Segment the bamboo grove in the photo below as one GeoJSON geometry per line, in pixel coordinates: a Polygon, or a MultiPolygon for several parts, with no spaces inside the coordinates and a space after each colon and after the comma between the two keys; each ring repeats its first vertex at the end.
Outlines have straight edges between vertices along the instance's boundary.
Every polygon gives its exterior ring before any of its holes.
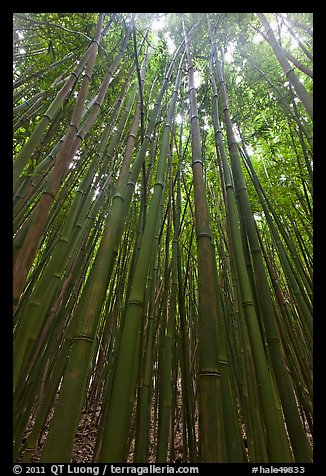
{"type": "Polygon", "coordinates": [[[13,104],[14,109],[13,220],[14,237],[13,404],[14,462],[241,462],[311,462],[313,425],[312,394],[312,38],[312,14],[214,13],[179,14],[83,13],[16,13],[13,18],[14,43],[13,104]]]}

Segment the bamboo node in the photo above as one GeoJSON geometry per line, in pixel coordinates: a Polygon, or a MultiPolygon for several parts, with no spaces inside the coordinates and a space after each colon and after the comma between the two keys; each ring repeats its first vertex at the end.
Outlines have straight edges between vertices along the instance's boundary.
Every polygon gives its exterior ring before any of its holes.
{"type": "MultiPolygon", "coordinates": [[[[238,144],[234,136],[234,134],[233,136],[229,141],[228,139],[228,144],[230,148],[232,145],[236,145],[237,149],[238,148],[238,144]]],[[[233,132],[231,133],[233,134],[233,132]]]]}
{"type": "Polygon", "coordinates": [[[41,193],[50,195],[53,199],[54,201],[55,197],[55,196],[51,191],[45,190],[41,193]]]}
{"type": "Polygon", "coordinates": [[[80,334],[75,336],[71,339],[74,340],[83,340],[88,341],[92,343],[94,339],[95,338],[88,336],[90,335],[84,334],[80,334]]]}
{"type": "Polygon", "coordinates": [[[250,300],[246,301],[243,301],[242,304],[243,307],[251,306],[253,305],[253,301],[252,300],[248,301],[250,300]]]}
{"type": "Polygon", "coordinates": [[[197,240],[201,238],[207,238],[211,239],[211,233],[207,232],[201,232],[196,234],[196,238],[197,240]]]}
{"type": "Polygon", "coordinates": [[[251,252],[254,253],[252,252],[259,253],[261,252],[261,249],[257,247],[252,247],[251,252]]]}
{"type": "Polygon", "coordinates": [[[130,299],[132,300],[128,300],[128,304],[134,304],[142,306],[143,302],[140,300],[134,299],[130,299]]]}
{"type": "Polygon", "coordinates": [[[113,198],[118,198],[122,200],[123,203],[125,199],[124,199],[123,195],[121,195],[118,191],[114,196],[113,198]]]}
{"type": "Polygon", "coordinates": [[[163,183],[158,181],[156,183],[155,181],[154,188],[157,184],[158,185],[162,188],[163,188],[163,183]]]}
{"type": "Polygon", "coordinates": [[[286,71],[285,72],[286,76],[290,75],[288,74],[294,71],[294,68],[290,68],[286,71]]]}
{"type": "Polygon", "coordinates": [[[53,119],[47,114],[45,113],[44,112],[43,117],[44,117],[48,119],[50,121],[53,119]]]}
{"type": "Polygon", "coordinates": [[[87,77],[90,82],[91,80],[91,76],[85,72],[84,75],[84,77],[87,77]]]}
{"type": "Polygon", "coordinates": [[[220,359],[219,362],[219,364],[228,366],[228,361],[226,360],[220,359]]]}
{"type": "Polygon", "coordinates": [[[192,162],[192,166],[193,166],[197,163],[201,163],[199,164],[203,165],[203,163],[201,159],[196,159],[196,160],[192,162]]]}
{"type": "Polygon", "coordinates": [[[266,342],[278,342],[278,343],[280,342],[280,338],[278,337],[266,337],[266,342]]]}
{"type": "Polygon", "coordinates": [[[200,370],[198,373],[199,376],[210,376],[219,377],[221,375],[220,371],[211,369],[212,370],[200,370]]]}

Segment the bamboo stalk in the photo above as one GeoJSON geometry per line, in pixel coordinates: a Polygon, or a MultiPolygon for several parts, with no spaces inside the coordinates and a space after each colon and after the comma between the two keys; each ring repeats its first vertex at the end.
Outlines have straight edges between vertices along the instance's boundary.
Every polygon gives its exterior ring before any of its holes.
{"type": "Polygon", "coordinates": [[[270,44],[286,76],[289,80],[293,86],[296,92],[304,107],[308,113],[311,119],[313,119],[313,103],[311,97],[304,87],[300,82],[294,72],[287,60],[282,49],[277,41],[269,23],[263,13],[256,13],[262,24],[265,29],[269,44],[270,44]]]}
{"type": "Polygon", "coordinates": [[[194,71],[188,38],[183,20],[182,20],[188,66],[189,84],[190,119],[192,154],[192,162],[195,204],[195,220],[198,260],[199,328],[199,366],[198,373],[199,405],[199,455],[200,461],[211,462],[221,462],[226,460],[223,430],[223,417],[221,413],[221,402],[220,371],[218,361],[217,335],[218,323],[216,286],[214,285],[216,272],[216,265],[211,245],[212,239],[208,206],[203,178],[203,166],[200,148],[200,136],[196,95],[194,84],[194,71]]]}

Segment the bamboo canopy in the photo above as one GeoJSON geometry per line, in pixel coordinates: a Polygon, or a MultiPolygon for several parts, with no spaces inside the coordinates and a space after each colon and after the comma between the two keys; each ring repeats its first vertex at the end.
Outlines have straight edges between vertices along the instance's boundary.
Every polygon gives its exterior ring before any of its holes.
{"type": "Polygon", "coordinates": [[[122,463],[312,463],[313,408],[312,401],[313,288],[312,225],[313,202],[312,65],[312,13],[16,13],[13,18],[14,81],[13,86],[13,238],[14,256],[13,309],[13,461],[31,463],[103,462],[122,463]]]}

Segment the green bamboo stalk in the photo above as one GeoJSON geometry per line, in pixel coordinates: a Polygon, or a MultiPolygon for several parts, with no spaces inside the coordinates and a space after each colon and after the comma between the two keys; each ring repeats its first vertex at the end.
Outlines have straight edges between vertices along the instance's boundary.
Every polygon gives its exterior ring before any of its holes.
{"type": "Polygon", "coordinates": [[[157,437],[156,462],[163,463],[167,461],[168,451],[168,445],[170,429],[170,415],[172,400],[171,376],[172,366],[172,342],[175,319],[172,309],[168,310],[168,303],[170,291],[169,280],[170,282],[170,264],[169,253],[171,220],[171,185],[169,188],[169,199],[167,207],[167,220],[165,240],[164,273],[164,286],[162,302],[162,307],[160,327],[159,344],[158,369],[158,418],[157,437]]]}
{"type": "MultiPolygon", "coordinates": [[[[236,402],[232,391],[231,382],[231,375],[226,348],[225,336],[226,330],[225,331],[224,313],[222,309],[222,304],[220,294],[218,294],[217,307],[217,311],[222,317],[219,323],[219,361],[221,372],[221,388],[224,422],[224,427],[226,447],[227,461],[233,463],[245,462],[246,460],[243,453],[243,444],[236,409],[236,402]]],[[[218,278],[216,274],[215,278],[216,286],[218,286],[218,278]]]]}
{"type": "Polygon", "coordinates": [[[222,462],[226,460],[223,430],[223,416],[221,412],[221,395],[220,372],[218,358],[217,336],[218,328],[217,303],[217,291],[214,283],[216,272],[216,265],[212,251],[212,236],[208,206],[203,178],[203,165],[200,147],[200,135],[196,96],[196,91],[194,85],[194,71],[188,37],[182,20],[188,67],[188,76],[190,111],[190,119],[192,154],[192,163],[195,206],[195,221],[198,259],[198,284],[199,306],[199,351],[198,355],[199,361],[198,375],[199,405],[199,457],[202,462],[222,462]]]}
{"type": "MultiPolygon", "coordinates": [[[[32,367],[41,359],[46,363],[49,354],[51,360],[52,358],[53,352],[54,354],[61,339],[60,334],[65,323],[65,309],[61,307],[60,311],[60,303],[64,297],[64,295],[69,295],[69,288],[73,275],[71,274],[77,271],[81,274],[85,272],[85,265],[81,266],[81,259],[83,259],[82,247],[79,248],[77,257],[63,286],[57,298],[57,302],[51,308],[49,316],[36,345],[31,359],[25,367],[27,367],[25,374],[27,375],[26,379],[22,381],[15,395],[15,401],[18,401],[26,386],[30,386],[30,375],[34,375],[42,371],[42,365],[36,370],[32,367]],[[52,320],[55,316],[55,321],[52,320]]],[[[36,395],[34,390],[35,398],[39,399],[40,397],[36,395]]],[[[84,241],[88,238],[85,234],[84,241]]],[[[15,404],[19,409],[19,403],[15,404]]]]}
{"type": "Polygon", "coordinates": [[[311,119],[313,119],[313,105],[312,98],[304,87],[300,82],[287,60],[281,47],[277,41],[269,23],[263,13],[256,13],[264,28],[268,39],[268,41],[274,52],[286,76],[290,82],[293,86],[298,96],[304,107],[308,113],[311,119]]]}
{"type": "Polygon", "coordinates": [[[31,206],[44,186],[44,176],[53,165],[54,159],[61,147],[64,139],[64,137],[62,137],[45,158],[34,170],[35,177],[30,179],[29,178],[30,186],[27,180],[24,181],[16,192],[13,210],[14,214],[14,230],[17,230],[22,220],[20,215],[25,215],[28,207],[31,206]]]}
{"type": "MultiPolygon", "coordinates": [[[[75,325],[75,321],[71,320],[68,325],[61,347],[59,347],[58,353],[53,359],[53,354],[56,354],[57,347],[61,339],[60,334],[62,327],[65,322],[65,310],[58,311],[58,305],[51,311],[56,317],[55,328],[48,338],[49,343],[43,356],[43,360],[50,362],[52,360],[53,364],[49,366],[48,376],[49,381],[46,387],[44,396],[39,405],[36,415],[36,422],[26,442],[26,451],[23,456],[23,460],[28,462],[31,458],[44,427],[50,407],[55,397],[60,380],[64,369],[71,344],[72,337],[74,333],[73,329],[75,325]],[[58,334],[56,337],[55,332],[58,334]]],[[[79,255],[75,261],[73,268],[70,273],[70,278],[66,282],[66,287],[69,286],[72,278],[72,273],[83,274],[85,271],[85,265],[80,267],[83,257],[82,248],[80,248],[79,255]]],[[[31,372],[37,375],[42,367],[36,368],[31,372]]],[[[45,365],[44,370],[44,379],[47,375],[47,369],[45,365]]],[[[86,241],[87,235],[83,240],[86,241]]],[[[59,295],[58,300],[61,300],[59,295]]],[[[29,378],[27,382],[29,385],[29,378]]]]}
{"type": "Polygon", "coordinates": [[[302,63],[289,52],[283,48],[281,48],[284,54],[289,61],[301,71],[308,76],[313,79],[313,70],[308,67],[302,63]]]}
{"type": "Polygon", "coordinates": [[[312,148],[313,143],[312,142],[311,132],[305,126],[302,119],[296,111],[295,102],[293,102],[294,112],[290,107],[289,103],[282,94],[279,89],[269,78],[264,71],[255,64],[247,54],[239,53],[246,58],[261,75],[271,87],[280,99],[281,102],[285,109],[293,120],[297,123],[299,131],[305,136],[310,148],[312,148]]]}
{"type": "MultiPolygon", "coordinates": [[[[224,175],[226,183],[228,213],[233,239],[233,246],[236,260],[245,316],[251,343],[256,371],[261,390],[262,405],[268,438],[268,452],[271,461],[292,461],[291,455],[280,410],[280,405],[274,397],[273,381],[267,365],[262,337],[260,332],[251,289],[247,279],[242,245],[237,222],[237,213],[233,185],[228,165],[226,161],[222,140],[220,138],[219,143],[223,146],[220,150],[224,167],[224,175]]],[[[213,53],[216,63],[215,63],[218,75],[220,89],[223,100],[223,108],[227,131],[229,149],[233,172],[233,176],[236,171],[235,182],[238,191],[239,199],[241,191],[246,191],[245,185],[241,182],[240,172],[236,167],[239,161],[237,145],[235,141],[228,109],[226,91],[224,81],[216,52],[216,48],[208,15],[207,14],[208,27],[210,34],[213,53]]],[[[217,122],[217,131],[220,131],[219,125],[217,122]]],[[[220,132],[217,137],[222,137],[220,132]]]]}
{"type": "MultiPolygon", "coordinates": [[[[50,92],[43,90],[30,98],[23,103],[13,108],[14,121],[17,121],[14,124],[14,132],[16,131],[15,126],[19,120],[21,124],[24,120],[24,118],[29,117],[32,111],[39,107],[43,100],[50,92]]],[[[59,84],[59,86],[63,86],[64,80],[62,80],[59,84]]]]}
{"type": "Polygon", "coordinates": [[[180,70],[183,59],[182,57],[177,76],[176,84],[170,105],[167,120],[162,137],[159,161],[157,167],[157,175],[139,252],[135,267],[134,275],[128,300],[125,319],[123,326],[119,351],[108,412],[106,428],[104,434],[101,456],[101,461],[124,462],[130,420],[129,409],[129,395],[134,394],[133,381],[133,368],[132,363],[135,359],[137,343],[137,337],[139,332],[141,311],[143,304],[147,276],[151,254],[147,251],[152,249],[155,235],[156,220],[163,188],[166,157],[168,152],[169,138],[172,118],[177,97],[177,89],[180,79],[180,70]]]}
{"type": "Polygon", "coordinates": [[[45,70],[34,73],[31,74],[23,77],[13,83],[13,87],[14,89],[29,81],[29,80],[33,80],[36,77],[40,77],[45,73],[52,69],[53,69],[62,64],[68,60],[69,60],[76,57],[76,53],[75,52],[71,52],[63,58],[52,64],[48,66],[45,70]]]}
{"type": "MultiPolygon", "coordinates": [[[[231,248],[234,252],[231,256],[238,274],[238,283],[241,289],[236,288],[239,294],[245,292],[245,296],[249,297],[246,293],[250,288],[243,290],[243,277],[248,270],[244,260],[243,247],[242,250],[242,257],[239,265],[239,262],[237,253],[241,255],[241,239],[236,218],[237,214],[232,181],[228,164],[226,158],[217,111],[217,93],[214,78],[212,75],[213,101],[213,120],[216,138],[216,145],[219,149],[222,161],[223,171],[223,175],[225,182],[227,213],[227,219],[229,223],[230,230],[231,248]]],[[[248,432],[247,436],[249,448],[249,454],[255,461],[259,461],[259,457],[266,461],[263,451],[257,444],[261,430],[260,420],[256,416],[257,408],[253,403],[254,396],[252,383],[251,383],[253,368],[249,369],[250,359],[244,352],[243,357],[245,362],[246,376],[244,383],[244,396],[247,397],[244,404],[247,409],[247,414],[246,418],[248,427],[247,428],[248,432]],[[248,399],[248,392],[253,397],[248,399]]],[[[241,309],[241,322],[243,339],[246,343],[246,331],[244,324],[243,313],[241,309]]],[[[242,344],[249,348],[248,352],[250,353],[249,343],[242,344]]],[[[243,295],[239,300],[244,301],[243,295]]],[[[247,306],[243,306],[245,311],[247,306]]]]}
{"type": "MultiPolygon", "coordinates": [[[[62,415],[65,414],[65,420],[69,419],[69,425],[67,422],[67,430],[69,427],[69,434],[66,441],[61,447],[60,453],[69,459],[73,442],[73,438],[83,400],[83,394],[81,390],[85,388],[88,363],[91,356],[93,339],[97,324],[97,320],[99,315],[105,293],[108,280],[112,269],[111,265],[107,266],[107,239],[105,236],[106,232],[104,229],[104,235],[99,250],[97,254],[89,277],[87,281],[76,311],[79,321],[77,328],[77,335],[72,346],[71,355],[66,372],[67,376],[67,381],[64,390],[60,395],[57,408],[55,415],[55,425],[52,424],[51,438],[50,433],[42,457],[43,460],[51,459],[54,451],[53,444],[59,446],[58,436],[62,431],[62,415]],[[74,391],[75,398],[79,403],[67,411],[66,404],[72,393],[74,391]],[[82,353],[84,365],[80,365],[80,356],[82,353]],[[77,373],[78,379],[70,378],[77,373]]],[[[134,132],[129,137],[127,146],[128,156],[125,156],[124,169],[130,160],[135,138],[134,132]]],[[[134,122],[134,129],[138,123],[134,122]]]]}
{"type": "Polygon", "coordinates": [[[25,281],[27,273],[30,267],[37,248],[38,242],[47,220],[51,205],[61,185],[61,181],[67,172],[70,159],[75,155],[81,142],[93,124],[98,115],[111,79],[121,59],[127,44],[132,27],[128,27],[126,33],[123,43],[118,54],[109,69],[103,81],[95,103],[91,113],[87,120],[76,133],[81,118],[82,108],[86,95],[95,59],[96,52],[93,48],[93,54],[88,61],[86,73],[83,78],[83,82],[74,112],[71,125],[66,136],[64,145],[61,149],[53,170],[49,178],[47,187],[36,207],[34,211],[33,218],[22,248],[15,264],[14,302],[17,302],[25,281]]]}
{"type": "MultiPolygon", "coordinates": [[[[311,345],[311,339],[313,326],[312,317],[298,285],[298,281],[296,279],[292,269],[287,255],[278,233],[272,221],[268,210],[265,203],[267,200],[266,194],[262,199],[263,191],[259,186],[258,179],[251,165],[250,171],[252,175],[254,184],[264,210],[265,216],[278,250],[281,263],[298,306],[301,318],[308,331],[308,338],[311,345]]],[[[290,245],[290,250],[293,246],[287,238],[287,241],[290,245]]],[[[248,157],[246,161],[250,168],[248,157]]],[[[276,217],[275,212],[273,214],[274,218],[276,217]]],[[[269,201],[267,203],[271,205],[269,201]]]]}
{"type": "Polygon", "coordinates": [[[13,168],[13,184],[15,185],[35,148],[39,145],[46,128],[51,122],[56,114],[59,110],[74,84],[76,80],[81,73],[85,64],[88,59],[91,52],[92,43],[81,58],[79,63],[66,81],[63,87],[58,93],[38,124],[29,139],[19,153],[15,160],[13,168]]]}
{"type": "MultiPolygon", "coordinates": [[[[241,207],[245,221],[245,226],[249,241],[255,272],[258,293],[266,335],[266,340],[270,353],[277,384],[279,390],[287,426],[290,436],[291,442],[296,460],[300,462],[311,461],[311,453],[309,444],[301,422],[291,381],[286,367],[275,315],[272,303],[268,282],[262,260],[261,252],[254,219],[250,207],[248,196],[244,190],[239,198],[241,207]]],[[[238,184],[238,189],[240,193],[240,178],[238,184]]],[[[237,174],[241,174],[239,166],[237,174]]]]}
{"type": "Polygon", "coordinates": [[[13,287],[14,291],[14,303],[17,303],[24,286],[27,275],[35,255],[41,235],[44,229],[48,216],[51,205],[61,185],[61,181],[68,167],[70,160],[74,155],[77,149],[74,145],[75,138],[81,118],[95,61],[103,18],[103,14],[100,14],[96,32],[88,52],[86,71],[84,75],[74,111],[72,117],[71,122],[53,169],[49,177],[47,187],[33,212],[33,218],[31,222],[23,245],[19,252],[14,269],[15,278],[13,287]]]}
{"type": "MultiPolygon", "coordinates": [[[[99,51],[98,66],[94,68],[90,102],[82,101],[88,77],[79,83],[81,107],[73,98],[79,79],[75,78],[59,109],[41,133],[15,185],[14,242],[16,271],[37,222],[37,204],[49,194],[47,218],[39,222],[39,238],[14,315],[14,460],[26,462],[37,460],[42,449],[41,462],[68,462],[77,457],[75,442],[89,431],[96,439],[92,462],[146,462],[153,458],[160,462],[291,462],[311,459],[309,441],[312,430],[312,337],[310,333],[312,302],[311,203],[309,127],[293,103],[287,110],[296,124],[288,120],[287,136],[297,157],[298,173],[292,194],[299,204],[293,211],[271,202],[248,163],[244,143],[241,149],[233,134],[224,82],[210,25],[211,90],[203,83],[198,92],[201,104],[198,113],[190,39],[185,26],[191,18],[185,15],[182,26],[184,38],[171,62],[151,62],[151,84],[145,85],[143,73],[149,55],[140,48],[137,53],[136,30],[149,45],[141,29],[134,29],[134,46],[128,39],[126,61],[110,88],[112,95],[106,101],[104,91],[113,78],[112,70],[99,79],[106,66],[104,59],[121,54],[121,36],[114,30],[108,44],[111,52],[99,51]],[[176,81],[188,76],[188,95],[190,120],[175,129],[177,92],[170,83],[177,58],[186,43],[186,73],[180,61],[176,81]],[[242,155],[257,205],[264,211],[264,220],[255,225],[249,203],[239,159],[242,155]],[[201,115],[212,109],[216,154],[212,152],[212,132],[201,128],[201,115]],[[218,110],[223,110],[232,171],[225,153],[218,110]],[[164,73],[156,101],[151,97],[158,87],[154,79],[157,64],[164,73]],[[222,98],[222,107],[218,105],[214,59],[222,98]],[[57,141],[67,130],[73,139],[57,141]],[[66,168],[55,159],[66,155],[66,168]],[[135,103],[133,94],[138,86],[141,95],[135,103]],[[169,194],[164,188],[170,172],[169,194]],[[191,138],[192,176],[189,164],[191,138]],[[61,176],[61,182],[55,192],[55,181],[61,176]],[[143,71],[139,69],[140,58],[144,58],[143,71]],[[130,97],[126,89],[134,84],[130,97]],[[82,145],[81,151],[67,164],[82,145]]],[[[17,120],[33,118],[25,133],[30,137],[35,117],[41,111],[42,94],[26,83],[19,86],[17,120]],[[24,106],[20,93],[30,102],[24,106]]],[[[19,68],[24,77],[36,70],[35,56],[25,55],[19,68]]],[[[22,128],[17,131],[17,150],[23,146],[22,128]]],[[[110,15],[112,20],[124,21],[130,14],[110,15]]],[[[65,83],[71,72],[55,79],[65,83]]],[[[32,55],[35,47],[29,39],[26,43],[32,55]]],[[[92,64],[89,55],[82,68],[92,64]]]]}
{"type": "Polygon", "coordinates": [[[35,102],[26,113],[22,114],[21,115],[13,124],[13,133],[15,133],[21,126],[25,126],[27,129],[30,124],[31,121],[34,117],[43,115],[46,109],[46,104],[43,104],[41,100],[36,102],[35,102]]]}
{"type": "Polygon", "coordinates": [[[157,262],[158,258],[159,234],[163,212],[163,193],[159,209],[154,242],[152,252],[151,265],[151,269],[148,280],[149,297],[148,322],[146,348],[144,358],[143,369],[140,388],[138,396],[137,409],[137,429],[135,445],[134,460],[137,463],[148,462],[149,446],[151,407],[152,380],[153,366],[153,356],[155,333],[154,325],[155,313],[155,296],[157,276],[158,266],[157,262]]]}
{"type": "Polygon", "coordinates": [[[24,445],[24,452],[22,462],[26,463],[30,462],[40,437],[40,434],[44,426],[49,413],[50,408],[54,400],[57,389],[64,371],[64,367],[66,363],[68,352],[71,342],[67,339],[66,339],[60,352],[60,354],[57,358],[56,364],[46,389],[46,393],[36,415],[36,422],[24,445]]]}
{"type": "MultiPolygon", "coordinates": [[[[250,344],[250,338],[246,324],[245,314],[241,305],[239,308],[240,332],[242,364],[243,400],[243,407],[245,418],[246,429],[249,458],[249,462],[268,462],[269,460],[266,433],[259,394],[257,376],[250,344]]],[[[236,286],[236,291],[239,296],[239,304],[242,300],[240,287],[236,286]]],[[[234,258],[232,254],[232,259],[233,267],[236,267],[234,258]]]]}
{"type": "MultiPolygon", "coordinates": [[[[99,429],[97,433],[97,437],[95,449],[94,451],[93,462],[98,462],[103,438],[104,424],[106,417],[109,400],[109,396],[111,392],[113,371],[115,367],[116,358],[116,354],[119,347],[119,334],[118,330],[121,324],[121,320],[123,319],[123,303],[117,300],[114,309],[114,313],[107,322],[110,323],[111,332],[109,344],[107,346],[106,355],[107,367],[104,371],[105,381],[102,392],[102,407],[101,414],[99,418],[99,429]]],[[[125,235],[123,247],[120,250],[120,255],[124,257],[125,266],[124,269],[129,265],[129,259],[131,244],[129,231],[125,235]]],[[[120,281],[119,292],[123,293],[127,270],[123,273],[120,273],[120,269],[117,265],[116,270],[116,276],[120,276],[120,281]]],[[[110,294],[113,293],[115,283],[111,279],[110,294]]],[[[117,289],[113,294],[117,295],[117,289]]]]}
{"type": "MultiPolygon", "coordinates": [[[[298,252],[293,239],[291,239],[290,233],[287,233],[279,218],[275,212],[271,203],[261,185],[250,160],[245,148],[239,150],[240,151],[245,163],[246,167],[250,169],[250,173],[253,181],[255,180],[259,189],[260,197],[264,196],[264,199],[260,198],[261,201],[267,202],[269,208],[275,220],[287,246],[294,264],[295,275],[297,276],[297,282],[303,297],[311,314],[312,311],[312,282],[311,277],[308,276],[303,265],[301,258],[298,252]]],[[[296,232],[296,227],[290,219],[294,232],[296,232]]]]}
{"type": "Polygon", "coordinates": [[[287,302],[280,287],[279,280],[276,275],[275,271],[265,245],[264,244],[260,236],[258,234],[265,260],[271,279],[272,283],[277,299],[282,318],[282,321],[278,318],[278,323],[287,361],[291,361],[288,364],[291,370],[290,372],[294,381],[300,382],[305,381],[305,384],[311,393],[312,387],[312,382],[309,373],[303,371],[301,374],[298,373],[299,367],[303,368],[301,361],[302,357],[300,351],[298,352],[294,341],[298,341],[299,336],[295,328],[292,332],[289,327],[293,327],[293,322],[294,316],[292,315],[287,302]],[[294,364],[295,358],[295,354],[298,360],[298,363],[294,364]],[[286,323],[283,327],[282,323],[286,323]],[[295,374],[297,378],[294,378],[295,374]]]}
{"type": "Polygon", "coordinates": [[[38,93],[37,93],[28,99],[28,100],[21,104],[17,106],[13,109],[13,115],[15,116],[23,112],[27,109],[28,111],[26,112],[30,113],[32,109],[32,107],[34,108],[41,104],[44,99],[47,96],[53,91],[51,90],[56,90],[57,88],[62,87],[65,82],[64,78],[63,80],[51,85],[49,90],[44,90],[38,93]]]}
{"type": "MultiPolygon", "coordinates": [[[[77,215],[81,224],[83,221],[82,217],[87,211],[91,200],[90,191],[91,182],[98,163],[99,163],[104,152],[108,137],[113,127],[115,118],[113,114],[102,134],[102,139],[98,150],[95,154],[94,159],[91,163],[86,173],[75,197],[72,203],[64,229],[48,265],[38,284],[39,293],[37,298],[37,291],[34,290],[33,299],[37,304],[42,302],[42,306],[38,306],[39,313],[33,313],[30,319],[25,319],[30,329],[34,321],[33,339],[39,333],[35,329],[36,322],[39,330],[40,329],[44,318],[53,295],[58,284],[58,280],[63,272],[66,262],[66,255],[70,253],[68,249],[74,246],[80,235],[77,230],[81,230],[80,224],[76,220],[77,215]],[[84,212],[81,212],[86,195],[88,198],[88,205],[84,205],[84,212]],[[70,237],[75,229],[77,231],[73,239],[70,237]],[[46,283],[45,287],[42,287],[42,283],[46,283]],[[52,282],[51,278],[55,278],[52,282]],[[76,223],[75,227],[72,226],[76,223]]],[[[118,123],[117,130],[112,139],[109,146],[106,160],[110,157],[117,140],[118,134],[121,130],[122,124],[124,123],[129,112],[128,106],[118,123]]],[[[129,108],[134,100],[135,93],[135,89],[129,100],[129,108]]],[[[24,328],[23,335],[25,340],[30,333],[24,328]]],[[[104,173],[105,161],[99,171],[99,177],[103,171],[104,173]]],[[[21,341],[17,348],[20,349],[23,347],[21,341]]]]}
{"type": "Polygon", "coordinates": [[[305,54],[310,61],[313,61],[313,56],[307,49],[302,42],[296,35],[293,30],[289,25],[292,24],[290,25],[296,26],[302,29],[304,29],[305,32],[311,36],[313,36],[313,33],[312,28],[306,27],[301,23],[299,22],[294,22],[287,17],[286,18],[287,28],[293,38],[297,41],[300,48],[305,54]]]}
{"type": "Polygon", "coordinates": [[[180,243],[181,225],[180,221],[181,209],[181,186],[180,182],[182,151],[182,128],[181,126],[180,135],[180,145],[178,169],[177,184],[177,192],[175,218],[175,226],[178,230],[177,253],[178,279],[178,303],[180,324],[181,342],[181,364],[182,386],[182,393],[184,404],[184,418],[183,420],[184,430],[188,442],[190,462],[193,462],[197,460],[193,405],[194,398],[191,380],[189,361],[189,349],[187,331],[186,315],[184,297],[184,286],[182,272],[182,267],[180,247],[180,243]]]}
{"type": "Polygon", "coordinates": [[[72,248],[77,245],[77,240],[82,238],[82,234],[80,233],[72,238],[77,217],[81,212],[80,211],[84,205],[85,212],[89,209],[84,204],[85,199],[88,195],[88,203],[91,198],[89,194],[91,183],[93,179],[94,173],[103,154],[111,127],[111,123],[109,121],[102,134],[102,139],[98,151],[95,155],[78,189],[70,208],[63,230],[52,255],[35,288],[23,316],[23,322],[19,332],[16,336],[14,347],[14,390],[20,374],[20,363],[29,339],[36,341],[41,328],[67,263],[67,256],[70,252],[68,247],[72,248]]]}

